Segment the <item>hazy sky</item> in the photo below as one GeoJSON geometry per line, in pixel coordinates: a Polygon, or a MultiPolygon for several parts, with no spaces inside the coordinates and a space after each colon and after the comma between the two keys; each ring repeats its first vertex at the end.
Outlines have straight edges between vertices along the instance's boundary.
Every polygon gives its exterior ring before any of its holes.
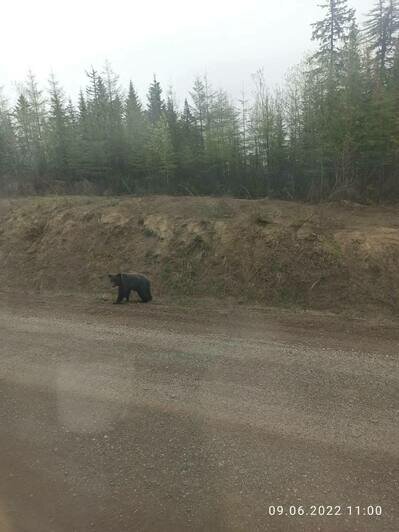
{"type": "MultiPolygon", "coordinates": [[[[52,68],[69,95],[75,96],[85,83],[85,70],[92,65],[100,69],[106,60],[110,61],[114,70],[120,75],[123,86],[131,77],[142,97],[155,72],[165,90],[170,84],[174,87],[179,100],[189,90],[196,75],[206,73],[214,86],[227,88],[233,96],[238,96],[244,83],[247,91],[252,91],[251,74],[259,68],[263,68],[269,85],[280,82],[288,68],[296,64],[310,48],[311,23],[320,18],[319,0],[156,0],[69,0],[65,2],[50,0],[4,0],[1,16],[0,45],[1,52],[0,82],[9,94],[14,82],[23,80],[30,68],[44,85],[52,68]]],[[[351,5],[357,9],[360,16],[369,10],[376,0],[351,0],[351,5]]]]}

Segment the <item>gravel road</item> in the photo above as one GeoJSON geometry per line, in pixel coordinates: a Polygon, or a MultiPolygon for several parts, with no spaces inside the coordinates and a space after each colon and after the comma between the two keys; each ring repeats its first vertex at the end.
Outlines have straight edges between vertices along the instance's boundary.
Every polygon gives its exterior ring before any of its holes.
{"type": "Polygon", "coordinates": [[[0,293],[0,532],[14,532],[231,531],[382,532],[399,530],[399,326],[323,315],[287,312],[209,302],[130,304],[114,306],[111,302],[71,296],[29,296],[15,299],[11,294],[0,293]],[[282,506],[283,516],[269,516],[269,506],[282,506]],[[330,512],[329,505],[338,516],[317,515],[330,512]],[[363,515],[378,512],[382,507],[382,516],[363,515]]]}

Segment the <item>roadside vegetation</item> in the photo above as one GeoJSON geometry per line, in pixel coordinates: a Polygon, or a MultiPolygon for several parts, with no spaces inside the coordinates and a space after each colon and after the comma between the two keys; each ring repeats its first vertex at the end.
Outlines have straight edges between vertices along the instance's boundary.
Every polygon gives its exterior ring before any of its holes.
{"type": "Polygon", "coordinates": [[[230,298],[237,303],[269,305],[371,314],[399,313],[399,207],[364,206],[351,203],[314,205],[276,200],[247,200],[227,198],[154,196],[145,197],[101,198],[92,197],[60,197],[4,199],[0,201],[0,254],[2,261],[0,284],[10,292],[49,291],[56,293],[86,293],[97,298],[111,300],[114,296],[107,273],[138,272],[151,278],[155,303],[172,298],[230,298]]]}

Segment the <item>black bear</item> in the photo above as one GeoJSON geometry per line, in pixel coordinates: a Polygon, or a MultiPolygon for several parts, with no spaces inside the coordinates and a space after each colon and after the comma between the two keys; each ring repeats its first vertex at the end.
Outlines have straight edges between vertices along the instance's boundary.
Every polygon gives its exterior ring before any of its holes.
{"type": "Polygon", "coordinates": [[[142,302],[148,302],[152,300],[152,297],[150,287],[150,281],[145,276],[138,274],[127,274],[119,273],[115,275],[108,274],[113,287],[118,287],[118,297],[114,304],[121,304],[124,298],[129,302],[130,293],[132,290],[137,292],[142,302]]]}

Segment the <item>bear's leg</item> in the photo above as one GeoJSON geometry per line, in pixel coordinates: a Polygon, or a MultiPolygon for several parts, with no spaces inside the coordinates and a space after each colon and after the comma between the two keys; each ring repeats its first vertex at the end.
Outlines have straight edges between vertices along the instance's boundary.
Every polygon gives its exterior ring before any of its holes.
{"type": "Polygon", "coordinates": [[[124,292],[122,287],[120,285],[118,288],[118,295],[117,299],[114,303],[114,304],[118,304],[122,303],[122,302],[124,298],[124,292]]]}
{"type": "Polygon", "coordinates": [[[137,292],[141,300],[141,301],[145,303],[150,301],[152,298],[149,290],[148,287],[141,287],[137,289],[137,292]]]}
{"type": "Polygon", "coordinates": [[[144,289],[145,293],[146,301],[148,302],[152,300],[152,296],[150,288],[150,284],[148,283],[145,287],[144,289]]]}
{"type": "Polygon", "coordinates": [[[126,292],[126,296],[125,294],[126,300],[128,303],[129,301],[130,295],[131,293],[131,289],[127,289],[126,292]]]}

